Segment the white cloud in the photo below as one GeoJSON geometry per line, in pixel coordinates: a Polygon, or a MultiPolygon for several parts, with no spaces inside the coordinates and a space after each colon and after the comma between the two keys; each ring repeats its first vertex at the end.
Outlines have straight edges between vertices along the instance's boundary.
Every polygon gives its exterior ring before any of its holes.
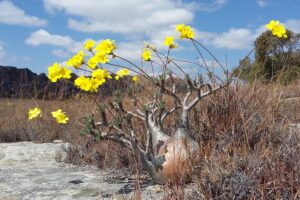
{"type": "Polygon", "coordinates": [[[268,5],[268,0],[258,0],[256,1],[257,3],[260,7],[264,7],[268,5]]]}
{"type": "Polygon", "coordinates": [[[129,43],[123,42],[119,44],[118,43],[118,48],[116,52],[119,55],[125,58],[130,60],[134,60],[136,61],[140,60],[143,48],[143,42],[139,41],[135,42],[131,42],[129,43]]]}
{"type": "Polygon", "coordinates": [[[286,27],[287,28],[292,31],[298,33],[300,33],[300,20],[293,19],[289,19],[291,20],[288,20],[284,23],[286,27]]]}
{"type": "Polygon", "coordinates": [[[1,12],[0,13],[0,23],[1,23],[13,25],[34,26],[43,26],[47,24],[47,20],[38,18],[38,17],[28,15],[22,10],[14,5],[11,1],[3,0],[4,1],[0,1],[0,8],[1,12]]]}
{"type": "MultiPolygon", "coordinates": [[[[195,2],[185,4],[183,0],[123,0],[118,2],[111,0],[87,0],[83,1],[79,0],[44,0],[44,4],[46,9],[51,12],[62,11],[70,15],[81,17],[81,20],[73,18],[69,18],[68,25],[72,29],[84,32],[110,32],[126,34],[139,33],[151,34],[152,31],[168,27],[178,23],[191,23],[194,17],[193,9],[194,9],[195,2]]],[[[220,2],[225,0],[216,0],[220,2]]]]}
{"type": "MultiPolygon", "coordinates": [[[[258,29],[236,28],[230,28],[228,31],[220,33],[210,32],[200,32],[195,35],[199,35],[199,39],[203,41],[203,43],[207,45],[211,45],[217,48],[234,49],[249,49],[253,47],[253,43],[258,36],[263,32],[266,31],[265,26],[266,25],[262,25],[257,28],[258,29]]],[[[285,22],[284,23],[288,29],[293,30],[291,31],[300,33],[300,20],[292,19],[290,19],[285,22]]]]}
{"type": "Polygon", "coordinates": [[[226,2],[226,0],[211,0],[211,3],[203,3],[203,1],[169,0],[121,0],[123,1],[111,0],[44,0],[44,5],[47,11],[53,13],[60,11],[72,16],[68,20],[68,26],[72,29],[84,32],[109,32],[127,34],[127,35],[135,33],[144,33],[149,36],[153,30],[165,28],[178,23],[191,23],[194,17],[194,10],[211,12],[220,9],[226,2]],[[80,20],[76,17],[80,17],[80,20]]]}
{"type": "Polygon", "coordinates": [[[69,54],[71,53],[66,50],[60,49],[55,49],[53,50],[52,50],[51,54],[57,56],[57,57],[66,58],[72,56],[69,54]]]}
{"type": "MultiPolygon", "coordinates": [[[[32,46],[49,45],[58,47],[62,47],[66,49],[67,51],[72,52],[77,52],[82,46],[83,42],[78,42],[74,41],[71,37],[67,36],[63,36],[55,34],[51,34],[45,30],[44,29],[40,29],[40,30],[33,32],[25,41],[25,43],[32,46]]],[[[59,53],[57,51],[53,53],[55,54],[59,53]]]]}
{"type": "Polygon", "coordinates": [[[226,0],[214,0],[213,3],[209,4],[205,3],[198,3],[198,5],[196,5],[197,9],[201,11],[210,12],[218,10],[223,7],[226,2],[226,0]]]}
{"type": "Polygon", "coordinates": [[[232,28],[227,31],[228,32],[218,33],[203,33],[203,38],[205,42],[206,43],[212,45],[217,48],[236,49],[244,49],[251,48],[253,42],[257,36],[257,32],[253,31],[249,29],[241,28],[232,28]]]}
{"type": "MultiPolygon", "coordinates": [[[[5,54],[4,47],[1,45],[1,43],[0,43],[0,60],[1,60],[1,62],[3,62],[6,56],[6,53],[5,54]]],[[[2,63],[1,64],[2,64],[2,63]]]]}
{"type": "MultiPolygon", "coordinates": [[[[199,1],[173,0],[124,0],[120,1],[114,0],[87,0],[83,1],[79,0],[44,0],[44,5],[46,10],[52,13],[59,12],[63,12],[70,16],[68,19],[68,24],[69,28],[79,31],[92,33],[99,32],[117,33],[125,36],[126,40],[118,43],[118,53],[127,57],[138,61],[145,41],[149,42],[159,48],[163,47],[163,41],[167,35],[175,35],[175,24],[182,23],[191,24],[194,18],[194,13],[196,10],[205,11],[213,11],[219,9],[225,4],[226,0],[211,0],[212,3],[202,3],[199,1]]],[[[58,55],[62,52],[56,50],[51,53],[58,55]]]]}

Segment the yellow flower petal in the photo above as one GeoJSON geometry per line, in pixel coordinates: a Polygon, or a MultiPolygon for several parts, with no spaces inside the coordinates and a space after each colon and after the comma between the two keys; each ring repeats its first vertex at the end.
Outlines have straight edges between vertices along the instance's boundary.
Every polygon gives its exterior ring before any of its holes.
{"type": "Polygon", "coordinates": [[[63,113],[61,109],[59,109],[56,111],[51,112],[52,116],[55,118],[57,123],[59,123],[66,124],[69,119],[65,114],[66,113],[63,113]]]}
{"type": "Polygon", "coordinates": [[[29,110],[28,115],[28,120],[32,120],[34,118],[41,116],[41,109],[37,107],[34,108],[29,110]]]}

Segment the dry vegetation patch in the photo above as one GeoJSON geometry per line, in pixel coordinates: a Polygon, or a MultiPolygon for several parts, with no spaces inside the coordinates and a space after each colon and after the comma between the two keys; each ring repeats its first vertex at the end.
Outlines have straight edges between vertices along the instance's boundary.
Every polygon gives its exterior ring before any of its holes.
{"type": "MultiPolygon", "coordinates": [[[[300,101],[293,94],[293,98],[286,99],[284,92],[293,93],[292,86],[279,88],[274,86],[264,86],[256,84],[250,85],[243,85],[235,84],[207,98],[191,111],[191,121],[193,136],[199,144],[200,148],[197,158],[189,159],[191,178],[198,186],[199,198],[208,199],[295,199],[300,198],[300,137],[299,130],[292,129],[289,124],[297,122],[299,118],[300,101]]],[[[46,142],[56,139],[62,139],[73,144],[67,151],[69,156],[67,161],[78,164],[87,163],[97,164],[100,168],[129,166],[132,159],[131,152],[111,141],[92,141],[88,138],[81,137],[79,133],[81,128],[82,116],[89,114],[98,115],[97,106],[91,101],[76,99],[61,101],[45,101],[10,99],[0,99],[0,138],[1,142],[11,142],[29,140],[46,142]],[[58,126],[49,113],[59,107],[66,110],[71,119],[69,124],[58,126]],[[42,118],[28,122],[26,114],[29,108],[38,105],[44,109],[42,118]]],[[[175,112],[165,120],[164,129],[171,134],[177,127],[178,114],[175,112]]],[[[184,196],[178,187],[178,183],[174,183],[165,188],[170,197],[179,199],[184,196]]],[[[143,128],[135,121],[138,132],[144,132],[143,128]]],[[[127,108],[131,106],[130,97],[124,103],[127,108]]],[[[167,108],[172,103],[171,99],[166,99],[167,108]]],[[[140,95],[152,95],[147,91],[143,93],[143,89],[140,95]]],[[[145,140],[140,133],[139,140],[145,140]]],[[[294,85],[296,94],[299,88],[294,85]]]]}

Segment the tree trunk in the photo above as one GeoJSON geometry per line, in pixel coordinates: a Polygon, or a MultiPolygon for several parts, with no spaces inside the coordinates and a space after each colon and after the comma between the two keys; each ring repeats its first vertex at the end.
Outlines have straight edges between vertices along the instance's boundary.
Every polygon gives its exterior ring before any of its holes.
{"type": "Polygon", "coordinates": [[[189,181],[188,174],[188,166],[187,162],[198,150],[198,145],[189,135],[186,129],[179,128],[175,133],[173,137],[168,136],[159,129],[155,129],[151,130],[153,148],[154,152],[154,156],[150,157],[146,152],[140,149],[137,146],[133,148],[137,150],[135,152],[139,158],[142,165],[149,173],[153,181],[156,183],[162,184],[168,182],[184,182],[189,181]]]}

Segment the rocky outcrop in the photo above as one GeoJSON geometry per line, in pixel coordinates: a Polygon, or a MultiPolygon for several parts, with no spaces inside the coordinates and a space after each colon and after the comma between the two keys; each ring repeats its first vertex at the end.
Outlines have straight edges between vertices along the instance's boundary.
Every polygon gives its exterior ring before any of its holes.
{"type": "MultiPolygon", "coordinates": [[[[57,161],[57,153],[61,151],[63,146],[69,144],[65,143],[44,143],[21,142],[17,143],[0,143],[0,200],[20,200],[24,199],[37,200],[46,200],[50,199],[63,200],[79,200],[118,199],[128,199],[134,196],[134,180],[126,179],[112,182],[107,179],[110,173],[91,166],[76,166],[57,161]]],[[[163,193],[156,190],[157,186],[147,183],[141,184],[142,199],[162,199],[163,193]]]]}
{"type": "MultiPolygon", "coordinates": [[[[79,89],[74,86],[73,82],[77,76],[76,74],[72,74],[72,78],[69,80],[62,79],[55,83],[51,82],[47,77],[45,73],[37,74],[26,68],[19,68],[8,66],[0,66],[0,98],[30,98],[50,100],[66,99],[80,92],[79,89]]],[[[121,92],[126,92],[132,82],[130,77],[126,77],[121,80],[115,81],[112,79],[107,80],[107,83],[101,86],[99,93],[100,96],[110,96],[113,92],[117,90],[121,92]]]]}
{"type": "MultiPolygon", "coordinates": [[[[56,83],[51,83],[47,77],[44,73],[39,74],[39,75],[26,68],[20,69],[15,67],[7,66],[0,66],[0,97],[13,98],[26,98],[49,99],[62,99],[70,97],[74,93],[78,90],[73,86],[72,82],[69,82],[65,80],[61,80],[56,83]]],[[[73,80],[75,76],[73,73],[73,80]]]]}

